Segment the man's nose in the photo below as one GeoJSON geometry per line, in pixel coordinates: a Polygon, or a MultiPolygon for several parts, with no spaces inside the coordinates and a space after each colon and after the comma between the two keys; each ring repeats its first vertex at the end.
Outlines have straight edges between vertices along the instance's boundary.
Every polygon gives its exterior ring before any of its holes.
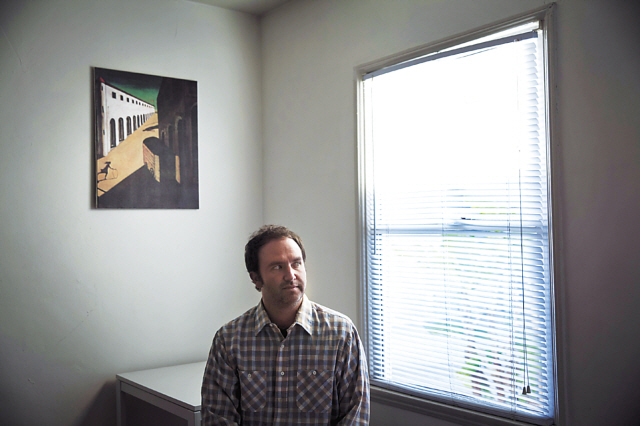
{"type": "Polygon", "coordinates": [[[289,265],[285,267],[285,271],[284,278],[286,281],[293,281],[295,278],[295,270],[289,265]]]}

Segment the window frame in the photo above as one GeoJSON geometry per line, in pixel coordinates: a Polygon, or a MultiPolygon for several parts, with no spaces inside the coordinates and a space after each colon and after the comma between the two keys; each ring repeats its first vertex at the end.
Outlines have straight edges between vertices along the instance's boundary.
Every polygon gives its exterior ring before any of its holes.
{"type": "MultiPolygon", "coordinates": [[[[562,272],[558,256],[560,252],[559,223],[560,214],[553,200],[557,185],[554,173],[555,119],[551,106],[556,104],[554,72],[555,68],[555,2],[516,16],[438,41],[414,48],[355,67],[356,93],[358,184],[358,229],[360,313],[361,329],[365,347],[369,347],[367,262],[366,235],[365,223],[366,215],[365,152],[365,133],[363,91],[363,79],[367,74],[471,41],[536,20],[541,21],[542,39],[545,61],[543,65],[545,83],[548,90],[545,108],[547,123],[547,187],[549,219],[549,241],[551,302],[553,335],[551,339],[555,358],[553,379],[555,392],[554,396],[555,412],[553,425],[558,425],[564,411],[563,401],[558,395],[563,395],[564,384],[561,378],[564,369],[562,359],[563,337],[558,308],[562,295],[558,285],[562,272]]],[[[376,386],[371,384],[371,397],[372,401],[454,422],[462,422],[467,425],[523,426],[530,424],[466,408],[457,407],[406,393],[376,386]]]]}

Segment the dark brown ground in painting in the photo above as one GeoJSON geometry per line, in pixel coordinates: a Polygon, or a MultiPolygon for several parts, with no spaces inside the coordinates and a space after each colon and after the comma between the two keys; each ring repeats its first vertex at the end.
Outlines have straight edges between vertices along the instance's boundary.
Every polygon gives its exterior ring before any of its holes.
{"type": "Polygon", "coordinates": [[[174,180],[166,179],[158,183],[143,162],[143,143],[145,139],[152,137],[158,138],[158,117],[156,113],[140,127],[117,146],[110,151],[108,155],[98,160],[96,165],[97,197],[97,208],[162,208],[166,209],[177,208],[197,208],[198,202],[198,194],[182,186],[174,180]],[[117,171],[109,170],[106,174],[101,172],[108,162],[109,166],[117,171]]]}

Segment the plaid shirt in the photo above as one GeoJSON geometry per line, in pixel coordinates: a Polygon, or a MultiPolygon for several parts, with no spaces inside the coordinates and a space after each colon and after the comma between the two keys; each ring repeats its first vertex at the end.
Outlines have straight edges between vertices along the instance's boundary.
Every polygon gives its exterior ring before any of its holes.
{"type": "Polygon", "coordinates": [[[202,389],[202,425],[354,425],[369,425],[369,384],[365,353],[358,334],[353,324],[346,316],[310,301],[304,296],[301,307],[285,339],[275,324],[271,322],[262,302],[239,317],[223,326],[215,335],[204,374],[202,389]]]}

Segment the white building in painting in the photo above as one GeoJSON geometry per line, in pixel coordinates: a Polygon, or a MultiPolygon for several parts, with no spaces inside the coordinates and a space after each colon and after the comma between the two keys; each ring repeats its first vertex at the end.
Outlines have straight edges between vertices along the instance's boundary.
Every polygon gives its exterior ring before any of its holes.
{"type": "Polygon", "coordinates": [[[156,112],[154,106],[124,91],[112,86],[100,79],[100,87],[99,91],[96,95],[100,110],[96,111],[97,115],[96,125],[97,141],[96,152],[98,158],[105,156],[145,122],[156,112]]]}

